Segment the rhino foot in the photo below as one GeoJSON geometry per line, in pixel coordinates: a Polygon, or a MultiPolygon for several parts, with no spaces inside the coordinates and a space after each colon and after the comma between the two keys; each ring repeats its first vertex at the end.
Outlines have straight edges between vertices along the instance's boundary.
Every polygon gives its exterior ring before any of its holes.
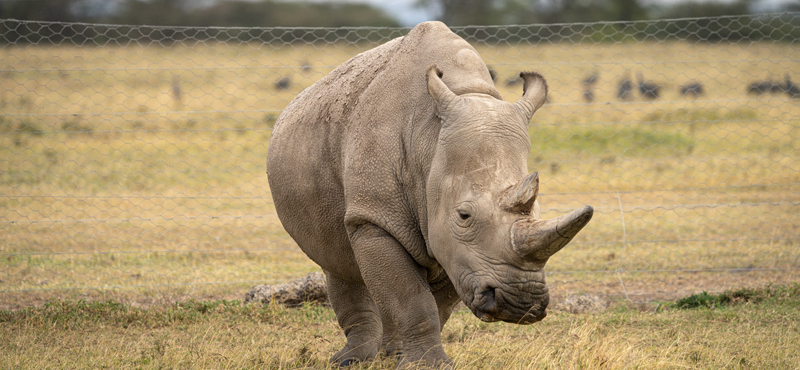
{"type": "Polygon", "coordinates": [[[340,367],[346,367],[356,363],[363,362],[368,362],[374,360],[376,354],[365,351],[361,351],[355,350],[349,346],[346,346],[331,358],[330,362],[336,364],[340,367]]]}
{"type": "Polygon", "coordinates": [[[340,367],[347,367],[349,366],[360,362],[359,360],[350,358],[351,359],[346,359],[338,362],[337,366],[340,367]]]}

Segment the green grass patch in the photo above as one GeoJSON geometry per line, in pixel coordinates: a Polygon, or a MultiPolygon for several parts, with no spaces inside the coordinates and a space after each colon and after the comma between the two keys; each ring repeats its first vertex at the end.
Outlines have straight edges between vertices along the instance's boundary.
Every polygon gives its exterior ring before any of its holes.
{"type": "MultiPolygon", "coordinates": [[[[29,307],[18,310],[0,310],[0,323],[12,325],[23,324],[37,326],[47,326],[66,331],[79,329],[88,326],[96,325],[105,326],[109,325],[124,328],[148,329],[195,324],[225,316],[237,320],[267,322],[277,320],[281,307],[246,304],[237,300],[221,300],[207,301],[191,300],[146,308],[135,307],[115,300],[103,301],[69,300],[55,300],[38,307],[29,307]]],[[[300,315],[298,319],[307,320],[325,319],[326,309],[315,305],[309,305],[297,311],[300,315]]]]}
{"type": "Polygon", "coordinates": [[[794,285],[760,288],[745,288],[733,290],[727,290],[718,294],[710,294],[706,292],[690,295],[680,299],[673,303],[673,307],[680,309],[694,309],[703,308],[714,309],[749,303],[757,304],[767,300],[772,300],[777,302],[794,301],[800,302],[800,284],[792,284],[794,285]]]}
{"type": "Polygon", "coordinates": [[[620,127],[616,125],[609,126],[541,127],[532,130],[531,141],[533,152],[553,154],[554,153],[573,152],[588,156],[603,155],[648,156],[683,155],[696,144],[695,140],[686,134],[674,129],[659,127],[652,125],[638,125],[620,127]]]}
{"type": "Polygon", "coordinates": [[[752,121],[758,119],[758,112],[754,109],[745,107],[732,109],[717,107],[713,108],[685,109],[687,108],[671,110],[660,110],[649,113],[642,118],[642,122],[653,123],[665,123],[672,124],[683,123],[700,124],[721,123],[733,121],[752,121]]]}

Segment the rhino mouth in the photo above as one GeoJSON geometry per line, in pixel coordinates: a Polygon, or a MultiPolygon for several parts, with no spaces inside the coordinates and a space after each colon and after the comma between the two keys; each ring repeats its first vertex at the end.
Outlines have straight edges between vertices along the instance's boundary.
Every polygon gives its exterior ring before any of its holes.
{"type": "Polygon", "coordinates": [[[502,321],[511,323],[522,324],[531,324],[542,320],[546,315],[546,308],[549,303],[549,294],[546,287],[542,287],[537,294],[528,293],[519,295],[512,294],[501,288],[488,286],[474,290],[472,300],[467,305],[476,317],[486,322],[502,321]]]}

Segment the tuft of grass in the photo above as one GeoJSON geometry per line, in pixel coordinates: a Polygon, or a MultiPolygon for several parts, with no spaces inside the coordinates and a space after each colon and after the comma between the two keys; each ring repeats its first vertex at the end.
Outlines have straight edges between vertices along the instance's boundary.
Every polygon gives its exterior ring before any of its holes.
{"type": "Polygon", "coordinates": [[[26,134],[34,136],[41,136],[45,133],[39,126],[34,123],[27,121],[21,121],[16,129],[18,133],[26,134]]]}
{"type": "Polygon", "coordinates": [[[90,125],[85,124],[81,122],[80,116],[76,115],[70,119],[63,121],[61,125],[61,130],[67,133],[77,133],[92,134],[94,130],[90,125]]]}

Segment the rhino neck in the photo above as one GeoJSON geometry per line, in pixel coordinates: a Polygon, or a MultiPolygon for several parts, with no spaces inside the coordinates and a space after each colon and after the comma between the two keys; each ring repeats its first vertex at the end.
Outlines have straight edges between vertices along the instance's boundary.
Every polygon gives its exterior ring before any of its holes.
{"type": "MultiPolygon", "coordinates": [[[[435,153],[441,122],[436,116],[433,106],[425,106],[418,104],[409,110],[409,115],[401,135],[403,154],[400,160],[398,175],[398,180],[402,182],[405,198],[419,233],[422,237],[420,250],[412,252],[419,264],[431,270],[442,270],[438,264],[428,252],[427,247],[429,242],[428,233],[428,216],[427,187],[431,166],[431,160],[435,153]]],[[[435,271],[430,271],[435,275],[435,271]]],[[[429,275],[429,279],[434,277],[429,275]]]]}

